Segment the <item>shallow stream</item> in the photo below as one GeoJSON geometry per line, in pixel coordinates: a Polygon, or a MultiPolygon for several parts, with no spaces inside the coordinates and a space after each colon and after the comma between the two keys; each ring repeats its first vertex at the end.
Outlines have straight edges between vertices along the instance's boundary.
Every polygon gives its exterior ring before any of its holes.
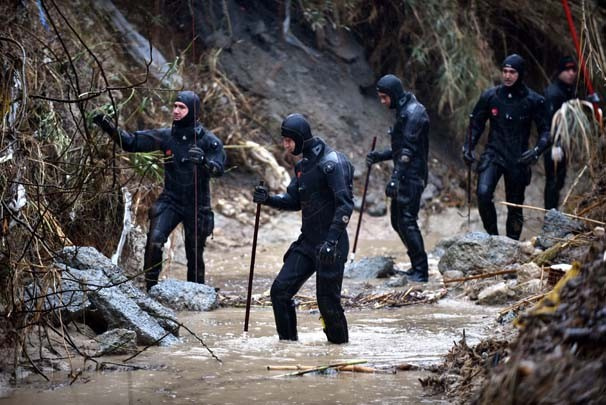
{"type": "MultiPolygon", "coordinates": [[[[205,313],[183,312],[179,314],[180,320],[202,339],[223,362],[218,362],[189,334],[182,330],[182,343],[168,348],[152,347],[128,363],[147,366],[146,370],[93,372],[84,373],[74,385],[56,385],[66,374],[56,374],[54,382],[22,385],[8,398],[0,401],[9,404],[75,404],[90,405],[167,403],[172,404],[204,403],[215,404],[242,404],[249,403],[282,404],[334,403],[339,404],[427,404],[446,403],[444,399],[426,396],[418,380],[429,373],[422,371],[405,371],[371,374],[346,372],[323,374],[312,374],[296,377],[275,377],[289,371],[267,371],[267,365],[297,365],[316,366],[358,359],[366,360],[368,366],[390,370],[402,363],[423,364],[436,363],[465,332],[469,343],[474,343],[490,332],[486,329],[494,317],[496,309],[446,297],[435,304],[416,305],[392,309],[347,309],[346,314],[349,323],[350,343],[343,345],[328,344],[322,331],[318,311],[298,311],[299,341],[286,343],[277,340],[271,307],[252,307],[249,333],[243,334],[244,308],[224,308],[205,313]]],[[[229,295],[242,295],[246,292],[250,246],[214,249],[211,241],[208,252],[207,282],[229,295]]],[[[271,238],[272,232],[262,232],[259,247],[255,275],[254,294],[266,293],[280,265],[282,255],[288,245],[287,240],[297,233],[295,216],[292,228],[281,238],[271,238]]],[[[358,258],[368,255],[393,255],[399,267],[406,267],[406,256],[400,243],[385,223],[370,219],[362,236],[358,258]]],[[[427,231],[426,242],[429,247],[461,224],[462,218],[453,212],[448,223],[444,216],[425,219],[426,230],[432,226],[439,231],[427,231]]],[[[431,263],[430,283],[424,286],[429,289],[442,288],[441,280],[434,259],[431,263]]],[[[175,262],[162,276],[185,279],[184,269],[175,262]]],[[[345,279],[343,290],[345,295],[360,287],[360,282],[345,279]]],[[[314,296],[315,280],[313,276],[302,289],[302,294],[314,296]]],[[[127,356],[108,360],[118,362],[127,356]]]]}

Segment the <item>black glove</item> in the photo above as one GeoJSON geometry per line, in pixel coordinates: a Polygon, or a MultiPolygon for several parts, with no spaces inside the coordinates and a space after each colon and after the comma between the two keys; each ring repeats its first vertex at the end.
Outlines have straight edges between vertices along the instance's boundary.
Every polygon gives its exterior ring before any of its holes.
{"type": "Polygon", "coordinates": [[[391,178],[389,182],[387,184],[385,189],[385,193],[387,197],[392,198],[396,198],[397,196],[397,181],[393,178],[391,178]]]}
{"type": "Polygon", "coordinates": [[[200,164],[204,163],[205,157],[204,151],[199,147],[195,145],[193,145],[188,151],[188,159],[195,164],[200,164]]]}
{"type": "Polygon", "coordinates": [[[463,154],[463,159],[467,165],[472,165],[475,160],[475,156],[474,151],[465,146],[464,145],[462,150],[463,154]]]}
{"type": "Polygon", "coordinates": [[[221,166],[217,163],[211,160],[205,160],[205,165],[208,171],[210,172],[211,176],[218,176],[223,173],[221,171],[221,166]]]}
{"type": "Polygon", "coordinates": [[[336,263],[337,253],[337,248],[336,250],[337,241],[327,240],[320,247],[318,255],[318,259],[320,263],[328,265],[336,263]]]}
{"type": "Polygon", "coordinates": [[[372,151],[368,153],[366,157],[366,162],[367,166],[371,166],[371,165],[380,161],[380,153],[377,151],[372,151]]]}
{"type": "Polygon", "coordinates": [[[92,122],[98,126],[105,132],[109,134],[113,134],[116,132],[116,128],[113,122],[109,116],[105,114],[97,114],[92,117],[92,122]]]}
{"type": "Polygon", "coordinates": [[[257,185],[254,190],[253,195],[253,202],[260,204],[262,204],[266,202],[269,198],[269,192],[267,187],[259,185],[257,185]]]}
{"type": "Polygon", "coordinates": [[[519,164],[528,165],[534,163],[538,160],[538,156],[539,156],[537,147],[535,147],[524,152],[521,156],[518,161],[519,164]]]}

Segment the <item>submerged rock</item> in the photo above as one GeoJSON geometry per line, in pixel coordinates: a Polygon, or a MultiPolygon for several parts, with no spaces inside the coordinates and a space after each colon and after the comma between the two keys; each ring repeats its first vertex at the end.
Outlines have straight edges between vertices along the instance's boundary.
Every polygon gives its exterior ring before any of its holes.
{"type": "Polygon", "coordinates": [[[193,311],[209,311],[218,307],[218,295],[213,287],[208,285],[172,279],[161,282],[151,288],[150,292],[150,296],[173,309],[180,311],[184,310],[193,311]]]}
{"type": "Polygon", "coordinates": [[[495,236],[480,232],[471,232],[448,240],[443,246],[444,252],[438,264],[438,268],[442,274],[448,271],[460,271],[465,275],[492,271],[499,269],[516,262],[525,262],[529,255],[529,251],[526,247],[525,243],[514,240],[504,236],[495,236]]]}
{"type": "Polygon", "coordinates": [[[358,279],[364,280],[378,278],[385,278],[395,274],[394,265],[395,263],[393,258],[388,256],[375,256],[373,257],[365,257],[358,261],[351,263],[347,263],[345,267],[344,276],[345,278],[358,279]]]}

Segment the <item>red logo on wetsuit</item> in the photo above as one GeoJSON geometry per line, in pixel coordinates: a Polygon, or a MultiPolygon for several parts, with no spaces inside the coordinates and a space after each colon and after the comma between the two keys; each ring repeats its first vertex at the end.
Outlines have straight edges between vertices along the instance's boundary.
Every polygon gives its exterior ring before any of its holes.
{"type": "Polygon", "coordinates": [[[172,154],[172,150],[168,149],[167,151],[166,149],[165,155],[167,156],[171,156],[172,154]]]}
{"type": "Polygon", "coordinates": [[[496,116],[494,117],[498,116],[499,111],[498,110],[495,106],[494,108],[492,108],[491,112],[492,116],[496,116]]]}
{"type": "Polygon", "coordinates": [[[298,179],[299,178],[300,178],[302,174],[301,170],[300,172],[299,170],[296,174],[298,179]]]}

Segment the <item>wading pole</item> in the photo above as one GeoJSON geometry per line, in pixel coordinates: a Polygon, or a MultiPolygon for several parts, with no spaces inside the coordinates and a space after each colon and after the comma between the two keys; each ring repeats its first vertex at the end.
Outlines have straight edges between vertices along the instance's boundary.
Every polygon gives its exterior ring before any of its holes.
{"type": "MultiPolygon", "coordinates": [[[[359,217],[355,236],[353,248],[350,257],[350,261],[353,262],[355,257],[357,246],[358,239],[361,226],[367,192],[369,181],[370,174],[372,166],[368,166],[363,193],[361,204],[359,217]]],[[[376,136],[374,136],[372,142],[371,151],[375,151],[376,141],[376,136]]]]}
{"type": "MultiPolygon", "coordinates": [[[[471,189],[472,167],[472,162],[467,162],[467,223],[468,233],[470,230],[470,222],[471,200],[471,189]]],[[[467,141],[469,150],[471,150],[471,127],[473,115],[470,115],[470,118],[468,130],[468,137],[467,141]]]]}
{"type": "MultiPolygon", "coordinates": [[[[249,318],[250,312],[251,301],[255,259],[256,253],[256,248],[259,223],[261,209],[261,205],[259,202],[257,205],[256,212],[254,229],[252,247],[251,259],[248,287],[245,316],[244,327],[244,332],[248,331],[249,318]]],[[[264,186],[264,182],[260,180],[259,186],[264,186]]]]}

